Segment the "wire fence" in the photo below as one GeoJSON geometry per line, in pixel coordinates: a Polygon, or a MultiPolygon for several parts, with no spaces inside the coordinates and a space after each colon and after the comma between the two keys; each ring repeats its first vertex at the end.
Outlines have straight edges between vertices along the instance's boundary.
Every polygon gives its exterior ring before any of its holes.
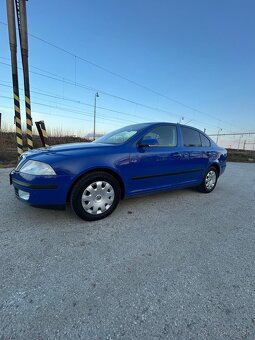
{"type": "Polygon", "coordinates": [[[217,143],[217,144],[225,147],[229,149],[242,150],[255,150],[255,132],[247,133],[242,132],[238,133],[228,134],[221,133],[223,134],[213,134],[209,136],[217,143]]]}

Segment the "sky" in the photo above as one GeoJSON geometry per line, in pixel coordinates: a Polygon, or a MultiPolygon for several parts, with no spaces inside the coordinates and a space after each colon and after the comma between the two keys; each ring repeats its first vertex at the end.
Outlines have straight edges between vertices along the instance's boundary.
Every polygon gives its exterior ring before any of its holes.
{"type": "MultiPolygon", "coordinates": [[[[47,129],[58,131],[66,131],[83,136],[93,131],[93,110],[95,94],[98,90],[96,132],[103,133],[132,123],[154,121],[182,122],[206,130],[207,134],[241,132],[255,132],[255,47],[254,43],[255,23],[254,19],[255,5],[254,0],[170,0],[121,0],[95,0],[91,1],[83,0],[46,0],[42,1],[28,0],[27,5],[31,101],[33,121],[44,119],[47,129]]],[[[13,127],[13,107],[9,44],[5,0],[0,0],[0,112],[2,112],[2,125],[13,127]]],[[[239,137],[221,137],[222,144],[238,144],[239,137]]],[[[20,93],[23,100],[23,81],[21,68],[19,72],[20,93]]],[[[255,140],[254,136],[240,137],[250,143],[255,140]]],[[[25,122],[24,99],[21,104],[23,121],[25,122]]],[[[18,58],[20,67],[20,53],[18,49],[18,58]]]]}

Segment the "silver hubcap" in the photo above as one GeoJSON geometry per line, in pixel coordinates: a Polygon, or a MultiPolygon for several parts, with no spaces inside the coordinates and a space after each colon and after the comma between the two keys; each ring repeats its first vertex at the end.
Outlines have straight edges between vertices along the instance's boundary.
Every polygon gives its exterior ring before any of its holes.
{"type": "Polygon", "coordinates": [[[205,183],[206,188],[210,190],[215,186],[217,177],[216,178],[216,174],[215,172],[211,170],[211,172],[210,170],[206,176],[205,183]]]}
{"type": "Polygon", "coordinates": [[[114,199],[114,190],[112,186],[107,182],[103,181],[98,181],[91,183],[84,191],[81,199],[82,205],[85,211],[91,214],[100,214],[104,212],[110,208],[113,203],[114,199]]]}

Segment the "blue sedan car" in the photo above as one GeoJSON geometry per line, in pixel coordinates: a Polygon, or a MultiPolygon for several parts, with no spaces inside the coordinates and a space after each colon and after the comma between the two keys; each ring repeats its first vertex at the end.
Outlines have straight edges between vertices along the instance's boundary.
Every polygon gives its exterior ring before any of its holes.
{"type": "Polygon", "coordinates": [[[209,193],[214,190],[218,177],[225,171],[227,153],[225,149],[218,146],[206,135],[198,129],[184,125],[167,123],[144,123],[125,127],[108,134],[91,143],[79,143],[60,145],[37,149],[25,153],[21,156],[17,166],[10,174],[10,180],[14,187],[16,195],[20,200],[25,201],[34,206],[65,205],[69,200],[74,211],[82,219],[91,221],[101,219],[111,214],[117,206],[120,200],[126,197],[177,188],[196,186],[201,192],[209,193]]]}

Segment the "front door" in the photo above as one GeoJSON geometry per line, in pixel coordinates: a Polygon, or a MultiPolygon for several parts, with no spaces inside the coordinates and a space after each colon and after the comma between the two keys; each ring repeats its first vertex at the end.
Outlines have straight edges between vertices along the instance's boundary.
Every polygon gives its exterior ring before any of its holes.
{"type": "Polygon", "coordinates": [[[178,143],[178,131],[176,125],[167,124],[163,124],[151,130],[140,140],[138,144],[134,145],[130,155],[129,179],[128,186],[128,190],[129,194],[158,190],[177,186],[184,181],[183,173],[184,169],[182,161],[182,155],[178,143]]]}

